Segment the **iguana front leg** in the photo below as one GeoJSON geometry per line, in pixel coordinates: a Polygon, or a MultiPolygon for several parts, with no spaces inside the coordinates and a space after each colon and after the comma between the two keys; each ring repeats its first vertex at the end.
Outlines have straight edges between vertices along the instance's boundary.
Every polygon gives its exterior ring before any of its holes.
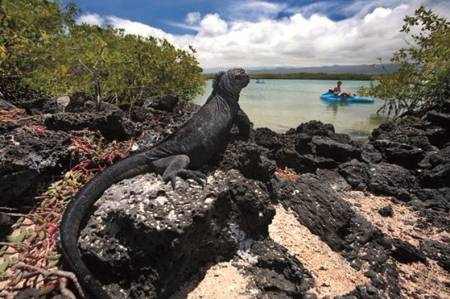
{"type": "Polygon", "coordinates": [[[186,179],[190,178],[194,180],[203,186],[204,182],[201,180],[206,180],[206,176],[202,172],[188,169],[187,168],[190,163],[190,158],[186,155],[174,155],[154,161],[153,164],[159,169],[163,170],[163,179],[166,183],[170,181],[174,191],[176,187],[176,177],[180,177],[186,179]]]}
{"type": "Polygon", "coordinates": [[[247,140],[249,138],[251,125],[252,125],[246,113],[241,109],[239,109],[235,118],[234,122],[237,126],[239,130],[239,135],[243,138],[247,140]]]}

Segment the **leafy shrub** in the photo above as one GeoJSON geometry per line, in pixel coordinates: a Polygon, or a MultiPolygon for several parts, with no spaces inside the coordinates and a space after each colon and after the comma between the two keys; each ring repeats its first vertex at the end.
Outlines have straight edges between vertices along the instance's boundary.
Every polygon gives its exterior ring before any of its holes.
{"type": "Polygon", "coordinates": [[[421,6],[415,12],[415,16],[406,16],[401,31],[409,35],[412,40],[410,47],[401,49],[394,53],[391,61],[400,65],[399,69],[391,74],[377,77],[378,82],[367,88],[362,88],[359,93],[380,98],[385,101],[381,109],[389,115],[398,116],[404,113],[414,113],[424,111],[441,104],[445,100],[450,98],[450,23],[444,18],[421,6]]]}
{"type": "Polygon", "coordinates": [[[178,49],[165,40],[150,37],[146,38],[127,34],[122,30],[74,23],[79,10],[73,4],[63,8],[58,2],[40,0],[2,0],[0,7],[0,75],[4,82],[16,82],[18,90],[26,86],[49,95],[58,95],[81,91],[92,94],[99,92],[103,98],[129,104],[149,95],[175,94],[185,99],[190,99],[201,92],[204,82],[198,62],[194,56],[195,50],[191,47],[187,50],[178,49]]]}

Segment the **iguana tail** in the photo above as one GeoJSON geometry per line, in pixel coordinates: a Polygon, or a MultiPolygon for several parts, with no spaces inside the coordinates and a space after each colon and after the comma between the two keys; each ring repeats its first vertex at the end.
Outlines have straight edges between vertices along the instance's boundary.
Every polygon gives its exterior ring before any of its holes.
{"type": "MultiPolygon", "coordinates": [[[[83,261],[78,246],[78,237],[81,226],[92,206],[110,186],[124,179],[132,177],[153,170],[151,161],[154,160],[144,153],[140,153],[122,160],[111,166],[88,182],[77,194],[67,207],[63,215],[59,230],[61,247],[65,259],[71,268],[75,273],[81,285],[91,298],[110,298],[110,296],[104,291],[100,282],[96,280],[83,261]]],[[[86,296],[84,293],[80,295],[86,296]]]]}

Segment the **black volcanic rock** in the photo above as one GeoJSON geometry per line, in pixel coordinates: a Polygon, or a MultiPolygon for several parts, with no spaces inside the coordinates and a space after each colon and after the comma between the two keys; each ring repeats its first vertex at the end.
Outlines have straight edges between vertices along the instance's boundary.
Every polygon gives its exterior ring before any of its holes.
{"type": "Polygon", "coordinates": [[[310,272],[293,256],[288,253],[287,249],[267,237],[265,240],[254,242],[249,250],[249,254],[257,257],[256,262],[244,267],[247,272],[251,273],[256,287],[260,289],[266,298],[304,298],[306,292],[314,285],[314,279],[310,272]]]}
{"type": "Polygon", "coordinates": [[[334,140],[329,137],[319,136],[313,136],[312,141],[315,147],[315,153],[319,156],[332,159],[339,162],[344,162],[350,160],[354,158],[360,158],[361,154],[359,149],[349,144],[339,142],[334,140]]]}
{"type": "Polygon", "coordinates": [[[354,160],[352,161],[339,165],[339,172],[353,188],[360,190],[369,190],[376,194],[389,195],[394,196],[403,201],[408,201],[412,199],[411,192],[417,188],[418,186],[416,179],[410,171],[398,165],[383,162],[376,164],[368,164],[354,160]]]}
{"type": "Polygon", "coordinates": [[[310,143],[312,140],[312,136],[305,133],[300,133],[296,135],[296,137],[295,150],[300,154],[311,154],[313,151],[312,145],[310,143]]]}
{"type": "Polygon", "coordinates": [[[378,212],[381,216],[386,217],[393,217],[394,213],[394,212],[391,205],[388,205],[384,207],[379,209],[378,212]]]}
{"type": "Polygon", "coordinates": [[[378,139],[372,143],[376,149],[382,153],[384,157],[387,162],[399,165],[409,169],[413,169],[417,168],[419,162],[423,160],[425,156],[425,151],[420,148],[408,144],[402,143],[394,142],[387,140],[382,140],[378,139]]]}
{"type": "Polygon", "coordinates": [[[430,167],[429,167],[422,172],[420,176],[420,180],[423,187],[450,187],[450,146],[442,148],[439,152],[433,152],[427,157],[427,161],[430,167]]]}
{"type": "Polygon", "coordinates": [[[361,160],[367,163],[378,163],[382,161],[383,157],[383,156],[372,144],[368,143],[365,143],[361,145],[361,160]]]}
{"type": "Polygon", "coordinates": [[[228,144],[224,152],[216,158],[220,161],[216,161],[219,165],[220,169],[227,171],[233,169],[239,170],[245,177],[266,182],[270,181],[271,178],[276,169],[276,165],[274,161],[267,158],[267,149],[252,143],[239,140],[234,140],[228,144]]]}
{"type": "Polygon", "coordinates": [[[448,163],[439,164],[434,167],[430,169],[425,170],[420,177],[420,182],[423,187],[450,187],[450,162],[446,162],[448,163]]]}
{"type": "Polygon", "coordinates": [[[410,244],[406,242],[399,239],[394,239],[393,242],[393,249],[391,255],[393,258],[402,263],[409,263],[420,262],[425,263],[427,262],[426,257],[422,252],[410,244]]]}
{"type": "Polygon", "coordinates": [[[368,187],[369,190],[376,194],[390,195],[396,197],[401,200],[406,201],[411,200],[410,192],[416,188],[417,188],[416,178],[412,175],[410,171],[400,166],[394,164],[390,164],[382,162],[382,163],[371,165],[368,169],[369,178],[368,187]]]}
{"type": "Polygon", "coordinates": [[[48,175],[54,175],[66,167],[69,162],[70,154],[68,147],[70,144],[70,138],[68,134],[64,132],[45,131],[37,132],[21,128],[17,128],[6,134],[0,136],[0,203],[3,204],[14,201],[18,198],[34,185],[43,180],[48,175]]]}
{"type": "MultiPolygon", "coordinates": [[[[70,112],[97,113],[97,104],[94,98],[82,92],[78,92],[71,95],[70,100],[67,106],[65,107],[64,112],[70,112]]],[[[112,104],[105,101],[101,101],[100,106],[100,111],[120,111],[120,108],[112,104]]]]}
{"type": "Polygon", "coordinates": [[[370,178],[368,172],[369,164],[355,160],[351,160],[351,161],[344,163],[339,166],[339,172],[355,190],[366,190],[370,178]]]}
{"type": "Polygon", "coordinates": [[[433,148],[428,137],[435,138],[441,134],[439,128],[430,125],[430,123],[422,119],[415,117],[408,117],[395,121],[391,121],[383,124],[373,130],[371,135],[369,138],[372,142],[378,140],[386,140],[395,143],[404,144],[427,151],[433,150],[433,148]],[[438,135],[433,137],[433,134],[437,134],[438,135]]]}
{"type": "Polygon", "coordinates": [[[113,186],[104,193],[100,207],[90,219],[80,235],[79,241],[86,260],[91,269],[102,281],[110,293],[117,298],[143,298],[166,297],[175,291],[184,283],[200,272],[202,268],[211,263],[231,259],[242,245],[252,239],[260,239],[268,236],[268,226],[274,214],[267,191],[258,182],[246,179],[236,171],[223,172],[217,171],[208,178],[208,182],[204,189],[190,181],[178,180],[176,192],[153,174],[148,174],[123,181],[113,186]]]}
{"type": "Polygon", "coordinates": [[[450,273],[450,243],[448,242],[445,243],[433,240],[422,240],[420,243],[420,249],[426,256],[430,258],[438,261],[439,265],[441,265],[446,271],[450,273]]]}
{"type": "Polygon", "coordinates": [[[166,95],[162,96],[154,96],[147,99],[143,101],[143,107],[148,110],[149,109],[154,109],[167,111],[172,112],[176,106],[179,101],[178,97],[174,95],[166,95]]]}
{"type": "Polygon", "coordinates": [[[12,101],[12,104],[19,108],[25,109],[29,115],[43,114],[52,113],[56,113],[58,110],[56,100],[55,98],[41,96],[36,98],[28,99],[22,98],[12,101]]]}
{"type": "Polygon", "coordinates": [[[440,148],[444,146],[450,139],[450,130],[447,130],[440,127],[430,127],[426,129],[425,133],[431,145],[436,146],[440,148]]]}
{"type": "Polygon", "coordinates": [[[5,100],[0,97],[0,110],[6,110],[17,109],[17,107],[8,101],[5,100]]]}
{"type": "Polygon", "coordinates": [[[397,247],[393,247],[393,241],[387,237],[378,229],[359,214],[355,212],[349,204],[321,177],[310,174],[303,174],[300,179],[293,181],[282,180],[276,186],[278,200],[286,207],[292,210],[299,222],[306,226],[312,233],[319,236],[333,250],[341,254],[350,264],[354,268],[359,270],[364,265],[369,265],[366,276],[370,278],[372,285],[379,289],[385,290],[388,294],[398,294],[398,275],[394,264],[390,263],[389,259],[397,247]]]}
{"type": "Polygon", "coordinates": [[[435,111],[431,111],[426,114],[426,119],[432,123],[433,124],[439,126],[448,130],[450,129],[450,114],[446,113],[442,113],[435,111]]]}
{"type": "Polygon", "coordinates": [[[9,234],[11,230],[11,226],[15,223],[11,217],[5,213],[0,212],[0,240],[3,240],[5,236],[9,234]]]}
{"type": "Polygon", "coordinates": [[[333,125],[329,124],[325,124],[319,121],[313,120],[308,122],[300,124],[296,129],[297,134],[298,133],[304,133],[311,136],[315,136],[318,135],[323,136],[327,136],[331,133],[335,132],[333,125]]]}
{"type": "MultiPolygon", "coordinates": [[[[342,296],[335,297],[335,299],[382,299],[386,298],[384,292],[371,285],[360,285],[362,286],[357,286],[356,289],[349,293],[342,296]]],[[[395,293],[395,295],[389,298],[398,298],[398,293],[395,293]]]]}
{"type": "Polygon", "coordinates": [[[123,116],[121,111],[105,111],[107,112],[89,113],[73,113],[69,112],[61,113],[57,113],[50,116],[45,120],[45,124],[50,130],[61,131],[66,131],[88,129],[94,131],[99,131],[106,139],[113,140],[122,140],[137,136],[142,130],[140,125],[131,121],[123,116]]]}
{"type": "Polygon", "coordinates": [[[450,188],[446,187],[447,188],[428,188],[418,189],[414,191],[416,197],[423,202],[424,207],[442,211],[448,213],[450,210],[450,188]]]}
{"type": "Polygon", "coordinates": [[[283,148],[276,153],[274,157],[277,163],[278,167],[282,168],[287,167],[291,168],[300,173],[314,173],[318,166],[317,160],[313,157],[307,155],[303,156],[301,155],[293,149],[283,148]]]}
{"type": "Polygon", "coordinates": [[[282,146],[282,142],[279,134],[267,128],[257,128],[255,131],[255,143],[259,145],[269,149],[270,150],[275,151],[281,148],[282,146]]]}

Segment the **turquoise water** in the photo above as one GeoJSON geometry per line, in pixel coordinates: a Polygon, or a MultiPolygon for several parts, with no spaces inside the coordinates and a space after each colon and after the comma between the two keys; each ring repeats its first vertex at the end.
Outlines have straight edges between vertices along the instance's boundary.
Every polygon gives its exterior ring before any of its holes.
{"type": "MultiPolygon", "coordinates": [[[[317,120],[334,125],[337,132],[349,134],[353,136],[367,136],[373,128],[377,127],[384,119],[375,113],[382,104],[381,100],[376,100],[374,104],[330,104],[320,100],[320,94],[335,86],[336,81],[332,80],[263,80],[265,84],[257,84],[253,79],[248,86],[243,90],[240,100],[241,107],[248,115],[256,127],[267,127],[278,132],[283,132],[290,128],[296,128],[300,123],[312,120],[317,120]]],[[[355,93],[360,86],[367,86],[370,81],[343,81],[342,90],[355,93]]],[[[193,101],[198,104],[203,104],[211,92],[211,79],[206,84],[204,94],[193,101]]]]}

